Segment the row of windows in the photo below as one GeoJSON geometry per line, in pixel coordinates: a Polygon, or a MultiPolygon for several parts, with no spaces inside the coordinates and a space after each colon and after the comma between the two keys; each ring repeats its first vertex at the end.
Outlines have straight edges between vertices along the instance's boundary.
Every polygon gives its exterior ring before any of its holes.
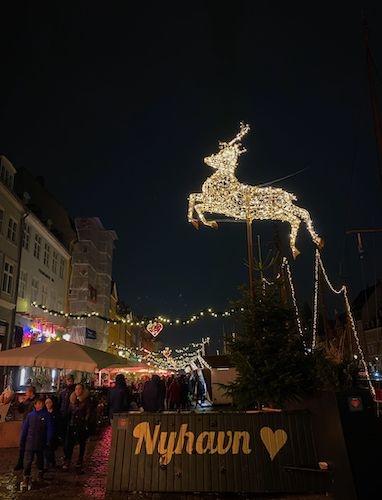
{"type": "MultiPolygon", "coordinates": [[[[42,238],[37,232],[34,239],[33,254],[39,261],[42,256],[44,265],[52,270],[53,274],[58,274],[60,278],[63,278],[65,267],[65,260],[61,257],[59,260],[59,255],[54,249],[52,252],[50,246],[46,241],[42,247],[43,242],[42,238]]],[[[17,244],[17,239],[18,223],[13,218],[9,217],[6,232],[7,239],[13,243],[17,244]]],[[[22,245],[25,250],[29,251],[31,244],[31,229],[29,225],[25,224],[23,236],[22,245]]],[[[0,235],[5,229],[5,214],[4,210],[0,208],[0,235]]]]}
{"type": "MultiPolygon", "coordinates": [[[[50,289],[46,284],[42,283],[40,288],[39,280],[35,277],[31,277],[31,301],[35,301],[51,308],[61,310],[62,308],[62,301],[57,300],[56,293],[55,289],[50,289]]],[[[29,284],[28,277],[28,273],[23,270],[20,271],[19,292],[19,298],[26,298],[27,294],[27,289],[29,284]]]]}
{"type": "Polygon", "coordinates": [[[0,167],[0,177],[1,181],[11,189],[13,188],[14,178],[14,176],[1,162],[0,167]]]}
{"type": "MultiPolygon", "coordinates": [[[[41,237],[37,232],[34,237],[33,246],[33,254],[35,258],[39,260],[42,258],[43,262],[46,267],[51,269],[54,274],[58,274],[61,279],[64,275],[65,265],[65,261],[61,256],[59,260],[59,256],[56,251],[51,249],[50,245],[46,241],[45,243],[41,237]]],[[[22,244],[25,250],[29,251],[31,244],[31,238],[32,234],[30,226],[26,223],[25,225],[22,244]]]]}
{"type": "MultiPolygon", "coordinates": [[[[13,293],[15,280],[15,268],[14,264],[6,260],[5,259],[1,284],[1,291],[12,296],[13,293]]],[[[49,297],[51,309],[57,306],[61,309],[62,307],[62,303],[56,302],[56,291],[53,289],[49,290],[47,285],[41,283],[41,303],[46,305],[49,297]]],[[[20,298],[26,298],[28,284],[28,274],[25,270],[20,270],[19,288],[18,292],[20,298]]],[[[40,302],[40,295],[39,297],[40,285],[38,279],[32,276],[31,283],[31,300],[40,302]]]]}
{"type": "Polygon", "coordinates": [[[6,234],[7,239],[13,243],[17,244],[17,235],[18,223],[11,217],[9,217],[7,226],[6,224],[5,215],[4,209],[0,208],[0,234],[6,234]]]}

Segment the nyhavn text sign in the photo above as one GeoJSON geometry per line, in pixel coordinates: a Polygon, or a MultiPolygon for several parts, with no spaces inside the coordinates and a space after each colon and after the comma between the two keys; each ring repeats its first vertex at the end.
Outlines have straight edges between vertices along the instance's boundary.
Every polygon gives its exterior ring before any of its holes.
{"type": "Polygon", "coordinates": [[[304,412],[280,413],[203,413],[179,413],[135,413],[121,414],[114,417],[112,444],[108,475],[108,490],[115,491],[179,492],[321,492],[325,490],[325,485],[320,475],[314,472],[318,467],[309,415],[304,412]]]}

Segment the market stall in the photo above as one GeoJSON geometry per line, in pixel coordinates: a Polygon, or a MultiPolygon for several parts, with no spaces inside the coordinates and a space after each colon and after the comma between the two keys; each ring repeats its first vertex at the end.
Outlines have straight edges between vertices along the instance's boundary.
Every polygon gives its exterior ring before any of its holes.
{"type": "MultiPolygon", "coordinates": [[[[58,388],[58,383],[59,373],[63,371],[74,371],[92,373],[98,372],[108,366],[117,366],[126,364],[124,360],[118,356],[86,346],[66,341],[56,341],[33,344],[27,347],[21,347],[0,352],[0,366],[17,367],[22,367],[21,376],[26,380],[21,382],[27,382],[28,378],[33,382],[30,377],[32,369],[51,370],[52,375],[57,379],[56,388],[58,388]]],[[[21,422],[17,422],[17,415],[13,415],[9,418],[12,407],[7,401],[7,408],[4,406],[0,423],[0,436],[8,436],[7,444],[14,443],[13,446],[17,445],[21,422]]],[[[17,403],[20,394],[20,390],[14,394],[14,401],[17,403]]],[[[43,389],[47,388],[42,386],[37,388],[39,392],[50,392],[43,389]]],[[[52,384],[56,381],[52,380],[48,389],[52,390],[52,384]]],[[[17,381],[15,389],[20,387],[20,381],[17,381]]],[[[0,447],[4,445],[3,439],[1,439],[0,447]]]]}
{"type": "Polygon", "coordinates": [[[112,365],[124,365],[124,360],[118,356],[83,345],[67,341],[57,341],[33,344],[29,346],[12,349],[0,352],[0,366],[18,366],[41,367],[47,367],[57,369],[65,369],[82,371],[92,373],[96,370],[99,370],[112,365]]]}

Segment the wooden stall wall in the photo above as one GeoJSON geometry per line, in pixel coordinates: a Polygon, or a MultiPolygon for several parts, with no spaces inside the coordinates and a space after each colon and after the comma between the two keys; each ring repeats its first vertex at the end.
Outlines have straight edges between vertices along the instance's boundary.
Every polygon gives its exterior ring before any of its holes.
{"type": "Polygon", "coordinates": [[[201,414],[195,413],[164,413],[160,414],[136,413],[116,415],[113,421],[113,434],[107,485],[108,491],[181,492],[242,492],[321,493],[329,490],[329,473],[320,471],[311,426],[310,416],[307,412],[253,413],[210,413],[201,414]]]}

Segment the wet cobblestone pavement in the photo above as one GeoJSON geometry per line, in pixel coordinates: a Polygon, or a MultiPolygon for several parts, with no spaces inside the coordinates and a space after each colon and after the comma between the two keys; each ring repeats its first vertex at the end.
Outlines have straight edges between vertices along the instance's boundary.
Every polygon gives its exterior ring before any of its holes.
{"type": "MultiPolygon", "coordinates": [[[[12,470],[17,461],[18,449],[0,449],[0,500],[10,500],[22,498],[35,499],[39,498],[72,499],[90,499],[99,500],[105,498],[106,477],[111,437],[111,428],[106,428],[98,440],[89,440],[84,463],[84,469],[82,474],[76,474],[74,470],[64,472],[59,469],[53,472],[46,472],[43,481],[33,483],[33,490],[23,493],[19,493],[19,485],[23,474],[12,470]]],[[[62,449],[58,449],[57,457],[61,456],[62,449]]]]}

